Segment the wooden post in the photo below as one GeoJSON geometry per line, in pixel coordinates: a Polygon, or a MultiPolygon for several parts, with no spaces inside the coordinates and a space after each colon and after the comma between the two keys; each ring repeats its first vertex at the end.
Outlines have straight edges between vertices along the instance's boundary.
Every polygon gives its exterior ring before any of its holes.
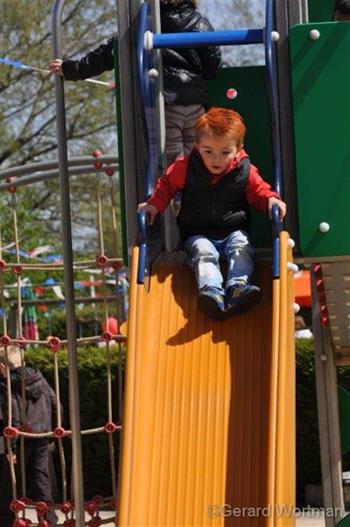
{"type": "Polygon", "coordinates": [[[322,476],[322,481],[324,501],[324,509],[332,508],[335,516],[325,518],[326,527],[333,527],[345,514],[342,481],[342,472],[340,430],[336,370],[335,359],[332,347],[329,329],[321,325],[320,311],[314,274],[311,272],[312,278],[313,326],[315,349],[315,365],[318,413],[322,476]]]}

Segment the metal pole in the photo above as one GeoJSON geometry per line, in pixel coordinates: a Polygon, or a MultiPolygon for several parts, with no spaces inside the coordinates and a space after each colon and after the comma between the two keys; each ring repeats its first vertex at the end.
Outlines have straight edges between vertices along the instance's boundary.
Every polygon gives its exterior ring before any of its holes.
{"type": "MultiPolygon", "coordinates": [[[[66,131],[65,110],[63,78],[55,75],[56,115],[60,188],[61,202],[61,227],[64,262],[64,275],[66,306],[67,341],[69,368],[69,409],[72,434],[72,463],[73,489],[77,527],[85,527],[84,511],[83,473],[82,466],[81,435],[79,393],[79,383],[76,338],[76,326],[75,311],[73,261],[71,231],[70,198],[66,131]]],[[[53,11],[52,18],[53,48],[53,56],[57,58],[62,57],[61,31],[60,27],[64,0],[56,0],[53,11]]]]}

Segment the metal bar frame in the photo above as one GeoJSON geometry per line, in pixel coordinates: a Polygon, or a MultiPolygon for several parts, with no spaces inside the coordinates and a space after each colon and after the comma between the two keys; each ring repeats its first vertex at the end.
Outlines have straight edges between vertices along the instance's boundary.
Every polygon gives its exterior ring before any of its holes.
{"type": "MultiPolygon", "coordinates": [[[[51,170],[44,173],[35,174],[30,176],[25,176],[7,183],[0,183],[0,191],[4,191],[8,190],[13,187],[17,188],[18,187],[25,186],[30,184],[54,179],[59,177],[59,170],[51,170]]],[[[83,166],[77,166],[69,169],[69,177],[76,175],[83,175],[93,173],[99,174],[102,170],[89,166],[85,165],[83,166]]],[[[107,165],[117,171],[119,166],[116,164],[107,165]]]]}
{"type": "MultiPolygon", "coordinates": [[[[9,168],[5,168],[0,170],[0,180],[9,177],[22,176],[26,174],[47,170],[54,169],[58,167],[58,163],[57,159],[52,161],[47,161],[32,163],[26,165],[13,167],[9,168]]],[[[77,166],[85,166],[93,167],[96,160],[96,158],[91,156],[81,156],[68,159],[68,164],[70,167],[77,166]]],[[[103,164],[118,163],[118,158],[115,156],[107,155],[103,155],[98,158],[103,164]]]]}
{"type": "MultiPolygon", "coordinates": [[[[79,380],[76,339],[77,339],[76,328],[74,285],[70,199],[67,146],[64,88],[64,82],[62,76],[55,76],[56,115],[57,133],[58,156],[61,204],[61,227],[64,262],[64,274],[66,305],[67,344],[69,368],[69,409],[72,434],[72,484],[75,507],[75,521],[77,527],[85,527],[83,471],[81,437],[80,407],[79,394],[79,380]]],[[[56,0],[53,8],[52,17],[53,56],[58,58],[62,57],[61,21],[64,4],[64,0],[56,0]]]]}

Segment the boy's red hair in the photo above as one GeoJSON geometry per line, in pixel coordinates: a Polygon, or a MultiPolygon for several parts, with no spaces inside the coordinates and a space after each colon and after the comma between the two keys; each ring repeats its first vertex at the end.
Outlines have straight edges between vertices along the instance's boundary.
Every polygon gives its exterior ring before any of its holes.
{"type": "Polygon", "coordinates": [[[242,117],[236,112],[232,110],[218,107],[213,107],[198,119],[195,125],[195,129],[196,141],[198,142],[203,135],[216,136],[225,136],[235,141],[238,147],[243,145],[246,128],[242,117]]]}

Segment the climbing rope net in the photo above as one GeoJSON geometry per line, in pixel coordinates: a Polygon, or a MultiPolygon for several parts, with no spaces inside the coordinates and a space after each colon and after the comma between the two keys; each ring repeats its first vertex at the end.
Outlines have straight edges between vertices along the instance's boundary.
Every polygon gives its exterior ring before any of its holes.
{"type": "MultiPolygon", "coordinates": [[[[30,525],[44,527],[51,525],[46,519],[46,514],[53,509],[61,511],[65,520],[60,525],[71,527],[75,526],[74,498],[69,491],[68,465],[66,461],[67,442],[72,436],[71,430],[63,426],[59,356],[66,351],[67,340],[54,335],[49,335],[43,339],[26,339],[22,321],[23,290],[26,285],[25,277],[29,277],[33,271],[63,272],[63,263],[28,263],[23,259],[20,244],[21,239],[18,212],[21,205],[21,191],[17,192],[21,178],[6,178],[6,187],[9,193],[9,209],[11,210],[14,253],[12,258],[5,259],[2,240],[0,236],[0,295],[2,328],[0,340],[6,358],[11,345],[19,347],[21,356],[21,365],[25,365],[26,349],[39,346],[48,348],[52,353],[54,376],[54,387],[57,403],[57,416],[52,431],[37,433],[26,426],[26,398],[24,372],[22,373],[21,390],[21,426],[17,428],[13,426],[13,420],[11,400],[12,396],[10,373],[8,368],[6,381],[8,411],[3,433],[8,453],[9,467],[13,498],[9,506],[15,516],[14,527],[26,527],[30,525]],[[56,441],[59,458],[61,478],[61,502],[55,504],[42,501],[35,503],[27,497],[27,489],[25,459],[26,438],[50,438],[56,441]],[[16,330],[11,333],[8,320],[9,302],[5,295],[7,273],[12,273],[15,277],[16,303],[16,330]],[[20,465],[16,471],[11,446],[14,439],[18,440],[20,465]],[[30,509],[36,510],[37,520],[35,524],[28,517],[30,509]],[[21,476],[16,481],[16,474],[21,476]]],[[[97,495],[85,502],[85,526],[96,527],[112,521],[116,514],[117,481],[115,452],[121,429],[123,376],[122,372],[123,346],[125,337],[109,324],[111,314],[117,316],[120,322],[120,303],[118,283],[119,272],[124,263],[118,256],[117,195],[117,179],[114,165],[105,165],[101,151],[94,151],[89,172],[96,175],[96,213],[98,254],[96,259],[74,260],[73,269],[78,272],[94,269],[100,276],[102,295],[102,330],[100,334],[75,339],[77,347],[103,344],[106,369],[106,422],[101,426],[81,430],[82,437],[90,435],[106,434],[108,441],[108,453],[112,495],[108,497],[97,495]],[[105,231],[104,219],[107,206],[109,209],[112,238],[112,254],[106,254],[105,231]],[[107,281],[111,276],[115,276],[115,295],[111,296],[107,281]],[[110,509],[112,516],[107,519],[101,519],[101,509],[110,509]],[[116,395],[113,385],[113,364],[117,364],[116,379],[116,395]],[[103,190],[106,186],[105,177],[108,181],[107,200],[103,190]]]]}

